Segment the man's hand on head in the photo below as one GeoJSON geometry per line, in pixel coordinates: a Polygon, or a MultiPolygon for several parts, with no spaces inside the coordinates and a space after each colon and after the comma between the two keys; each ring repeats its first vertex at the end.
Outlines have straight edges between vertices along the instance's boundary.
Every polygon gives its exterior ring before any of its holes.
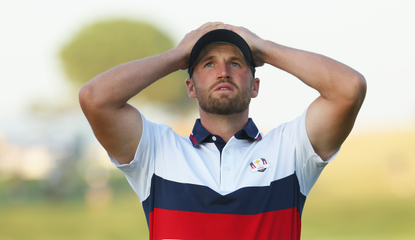
{"type": "Polygon", "coordinates": [[[243,27],[239,27],[228,24],[224,24],[225,29],[228,29],[240,35],[248,44],[251,50],[253,59],[255,66],[256,67],[263,66],[265,62],[264,58],[265,54],[264,55],[265,51],[260,47],[264,47],[264,40],[249,30],[243,27]]]}
{"type": "Polygon", "coordinates": [[[192,48],[199,39],[201,37],[208,32],[209,32],[216,29],[223,29],[225,28],[225,24],[221,22],[209,22],[204,24],[198,28],[186,34],[185,36],[175,49],[183,53],[182,65],[181,69],[184,70],[188,68],[189,66],[189,60],[192,48]]]}

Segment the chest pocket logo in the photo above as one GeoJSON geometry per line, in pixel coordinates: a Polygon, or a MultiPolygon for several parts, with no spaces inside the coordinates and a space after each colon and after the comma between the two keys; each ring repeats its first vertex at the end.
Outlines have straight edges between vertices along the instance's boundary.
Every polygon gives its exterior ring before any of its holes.
{"type": "Polygon", "coordinates": [[[264,172],[268,167],[269,169],[270,165],[264,158],[257,158],[250,163],[251,171],[254,172],[264,172]]]}

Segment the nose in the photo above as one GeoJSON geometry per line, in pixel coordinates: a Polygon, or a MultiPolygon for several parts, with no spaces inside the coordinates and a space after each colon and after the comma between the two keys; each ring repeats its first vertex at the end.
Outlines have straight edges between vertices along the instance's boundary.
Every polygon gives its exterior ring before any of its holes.
{"type": "Polygon", "coordinates": [[[222,79],[226,78],[228,79],[230,78],[230,74],[229,67],[225,62],[221,62],[223,63],[218,64],[217,71],[217,79],[222,79]]]}

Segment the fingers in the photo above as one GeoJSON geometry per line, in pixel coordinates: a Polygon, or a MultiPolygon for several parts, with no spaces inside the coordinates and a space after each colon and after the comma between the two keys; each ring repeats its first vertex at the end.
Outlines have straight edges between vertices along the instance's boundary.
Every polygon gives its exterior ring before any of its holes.
{"type": "Polygon", "coordinates": [[[224,27],[228,29],[233,31],[237,29],[235,28],[241,28],[230,24],[224,24],[224,27]]]}
{"type": "Polygon", "coordinates": [[[199,28],[199,29],[208,27],[213,26],[223,25],[225,23],[221,22],[208,22],[204,24],[200,27],[199,28]]]}
{"type": "Polygon", "coordinates": [[[235,32],[239,34],[241,34],[243,32],[249,32],[249,30],[241,26],[236,26],[229,24],[224,24],[224,26],[223,24],[224,28],[235,32]]]}
{"type": "Polygon", "coordinates": [[[235,26],[228,24],[224,24],[223,27],[232,31],[233,31],[238,34],[247,42],[251,49],[253,60],[256,67],[261,66],[265,63],[263,58],[265,50],[261,48],[264,44],[263,39],[262,39],[248,29],[244,27],[239,26],[235,26]]]}
{"type": "MultiPolygon", "coordinates": [[[[233,31],[238,34],[247,41],[248,45],[250,46],[254,56],[256,56],[257,46],[260,45],[259,38],[254,34],[247,29],[243,27],[239,27],[228,24],[224,24],[223,22],[207,22],[196,29],[186,34],[182,41],[178,44],[177,49],[184,53],[184,58],[183,62],[184,62],[183,66],[187,66],[191,51],[194,45],[202,36],[208,32],[218,29],[227,29],[233,31]]],[[[261,59],[254,59],[255,65],[261,65],[261,59]]]]}
{"type": "Polygon", "coordinates": [[[208,32],[218,29],[222,29],[225,28],[224,25],[224,23],[220,22],[210,22],[203,24],[203,25],[187,34],[185,38],[188,42],[191,48],[192,48],[198,39],[208,32]]]}
{"type": "Polygon", "coordinates": [[[226,28],[223,26],[226,25],[222,22],[207,22],[197,29],[196,31],[200,32],[201,34],[202,35],[213,30],[218,29],[222,29],[226,28]]]}
{"type": "Polygon", "coordinates": [[[224,28],[224,23],[220,22],[209,22],[204,24],[198,28],[192,31],[185,35],[185,36],[175,49],[178,49],[180,53],[181,52],[183,53],[183,57],[181,61],[183,62],[182,67],[183,65],[182,69],[186,69],[188,65],[188,60],[190,56],[191,51],[194,45],[200,37],[201,37],[208,32],[209,32],[216,29],[224,28]]]}

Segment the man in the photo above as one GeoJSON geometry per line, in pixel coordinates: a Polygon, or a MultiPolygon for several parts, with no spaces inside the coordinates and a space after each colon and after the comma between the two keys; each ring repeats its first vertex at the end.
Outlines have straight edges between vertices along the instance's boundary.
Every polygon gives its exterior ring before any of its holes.
{"type": "Polygon", "coordinates": [[[80,91],[80,104],[97,138],[107,151],[113,163],[124,172],[130,184],[141,200],[147,219],[151,239],[300,239],[302,209],[307,195],[325,166],[337,153],[341,145],[350,132],[365,96],[366,84],[362,75],[347,66],[321,55],[290,48],[260,38],[245,28],[215,22],[205,24],[186,35],[176,48],[156,56],[138,60],[118,66],[98,76],[86,84],[80,91]],[[259,79],[255,78],[255,68],[267,63],[292,74],[309,86],[319,91],[320,95],[301,116],[291,122],[283,124],[264,136],[259,132],[252,120],[248,118],[250,99],[258,95],[259,79]],[[129,99],[162,77],[180,69],[188,69],[189,75],[186,85],[189,96],[198,100],[200,118],[196,122],[190,137],[180,137],[168,127],[147,121],[135,108],[126,103],[129,99]]]}

